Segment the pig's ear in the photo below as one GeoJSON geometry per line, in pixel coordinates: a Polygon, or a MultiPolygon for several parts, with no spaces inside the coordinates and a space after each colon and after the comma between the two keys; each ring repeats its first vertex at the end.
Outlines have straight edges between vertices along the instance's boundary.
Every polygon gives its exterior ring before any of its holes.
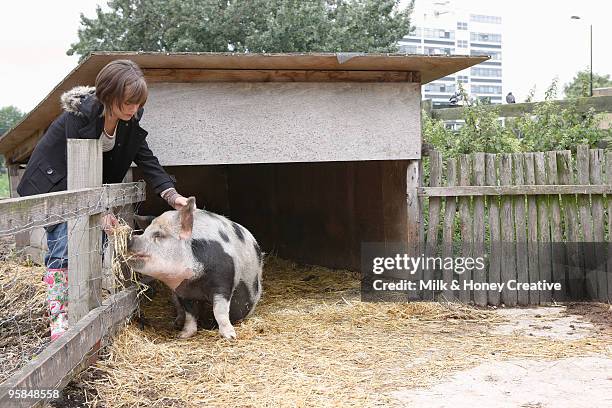
{"type": "Polygon", "coordinates": [[[155,218],[154,216],[144,216],[134,215],[134,219],[137,227],[143,230],[147,228],[152,222],[155,218]]]}
{"type": "Polygon", "coordinates": [[[180,218],[181,230],[179,234],[180,238],[184,240],[190,239],[192,235],[194,213],[196,209],[195,197],[189,197],[186,205],[179,210],[180,218]]]}

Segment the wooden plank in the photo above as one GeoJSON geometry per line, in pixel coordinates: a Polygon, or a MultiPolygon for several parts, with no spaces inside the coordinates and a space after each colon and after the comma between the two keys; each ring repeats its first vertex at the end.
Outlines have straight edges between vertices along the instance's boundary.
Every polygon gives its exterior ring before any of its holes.
{"type": "MultiPolygon", "coordinates": [[[[420,257],[425,253],[425,231],[424,202],[425,198],[417,195],[418,202],[419,208],[419,232],[418,249],[417,253],[420,257]]],[[[418,169],[419,173],[418,186],[423,188],[424,180],[424,165],[422,158],[421,160],[418,160],[418,169]]],[[[423,281],[423,276],[425,268],[422,264],[416,272],[417,279],[418,285],[423,281]]],[[[423,300],[423,292],[420,286],[418,291],[419,299],[423,300]]]]}
{"type": "MultiPolygon", "coordinates": [[[[580,230],[582,233],[580,246],[584,255],[584,268],[583,273],[585,277],[585,294],[589,300],[597,299],[596,276],[594,269],[594,254],[592,245],[590,244],[593,240],[593,226],[591,213],[590,196],[578,195],[578,209],[580,225],[580,230]]],[[[590,160],[589,147],[586,145],[578,145],[576,155],[576,164],[578,183],[583,184],[589,184],[589,164],[590,160]]]]}
{"type": "MultiPolygon", "coordinates": [[[[7,167],[8,172],[9,190],[9,197],[16,198],[20,196],[17,191],[17,187],[25,170],[26,169],[21,169],[19,165],[15,164],[8,164],[7,167]]],[[[31,242],[31,231],[27,231],[19,232],[14,235],[15,244],[17,249],[21,251],[25,251],[29,246],[31,242]]],[[[0,226],[0,236],[2,236],[2,227],[0,226]]],[[[1,226],[2,221],[0,219],[0,224],[1,226]]],[[[4,211],[1,212],[4,214],[4,211]]]]}
{"type": "Polygon", "coordinates": [[[408,71],[354,71],[332,70],[282,70],[234,69],[230,70],[218,69],[191,69],[187,68],[175,69],[167,69],[150,68],[142,70],[149,83],[168,82],[288,82],[420,82],[420,76],[418,72],[408,71]]]}
{"type": "MultiPolygon", "coordinates": [[[[583,242],[592,242],[593,238],[593,227],[590,209],[590,200],[588,196],[584,195],[580,195],[578,198],[578,203],[580,223],[582,234],[583,242]]],[[[590,183],[589,178],[589,149],[587,145],[577,145],[576,160],[576,164],[578,183],[582,185],[587,185],[590,183]]]]}
{"type": "MultiPolygon", "coordinates": [[[[501,236],[502,240],[501,251],[502,256],[501,273],[501,281],[506,284],[503,287],[501,300],[507,306],[516,306],[517,302],[517,294],[515,290],[510,290],[507,283],[511,280],[516,280],[516,269],[515,232],[513,214],[512,198],[507,196],[502,196],[501,201],[501,213],[500,217],[501,223],[501,236]]],[[[509,185],[512,181],[512,163],[510,154],[501,154],[499,171],[500,181],[501,185],[509,185]]]]}
{"type": "MultiPolygon", "coordinates": [[[[516,255],[517,282],[529,283],[528,266],[528,254],[526,216],[526,204],[525,206],[526,197],[522,195],[514,196],[514,220],[516,231],[516,255]]],[[[524,164],[524,157],[523,153],[515,153],[511,156],[514,169],[513,183],[516,185],[525,185],[524,164]]],[[[517,301],[519,305],[525,305],[529,304],[529,290],[517,290],[517,301]]]]}
{"type": "Polygon", "coordinates": [[[9,153],[6,156],[9,162],[14,163],[18,163],[25,164],[28,160],[37,143],[43,135],[44,131],[39,129],[34,132],[21,143],[17,146],[9,153]]]}
{"type": "MultiPolygon", "coordinates": [[[[473,220],[470,209],[471,203],[471,197],[464,197],[459,198],[459,214],[461,238],[461,247],[462,257],[467,258],[472,257],[473,253],[473,227],[473,220]]],[[[471,157],[468,155],[461,155],[459,158],[459,185],[470,185],[472,178],[472,168],[471,157]]],[[[457,274],[457,278],[460,288],[457,295],[460,301],[467,304],[471,298],[471,291],[468,289],[464,289],[464,282],[470,282],[472,278],[471,270],[466,269],[463,273],[457,274]]]]}
{"type": "MultiPolygon", "coordinates": [[[[419,247],[421,240],[420,234],[421,226],[421,214],[420,203],[417,191],[420,182],[419,165],[420,160],[410,160],[406,172],[406,190],[407,212],[407,221],[406,225],[407,231],[407,255],[413,257],[420,256],[419,247]]],[[[409,291],[408,296],[409,300],[415,300],[420,299],[420,290],[409,291]]],[[[422,278],[422,270],[415,272],[410,279],[418,283],[422,278]]]]}
{"type": "Polygon", "coordinates": [[[101,306],[93,310],[78,322],[71,326],[60,338],[49,345],[31,361],[15,373],[0,385],[0,406],[4,407],[23,406],[23,407],[32,405],[32,401],[25,401],[20,405],[10,398],[9,391],[19,389],[33,390],[40,389],[56,389],[66,382],[73,369],[81,363],[85,355],[104,337],[133,313],[137,306],[136,289],[130,288],[112,296],[105,300],[101,306]]]}
{"type": "Polygon", "coordinates": [[[25,170],[20,168],[18,164],[9,164],[7,167],[8,172],[9,186],[10,197],[15,198],[19,197],[19,194],[17,192],[17,187],[25,170]]]}
{"type": "Polygon", "coordinates": [[[105,207],[107,208],[118,207],[130,204],[141,202],[146,200],[146,184],[142,181],[134,182],[110,184],[102,185],[106,191],[106,196],[105,207]]]}
{"type": "MultiPolygon", "coordinates": [[[[484,197],[474,197],[474,221],[473,225],[474,249],[474,258],[481,257],[486,260],[485,245],[485,208],[484,197]]],[[[485,184],[485,153],[474,153],[473,159],[474,184],[479,186],[485,184]]],[[[476,290],[473,293],[474,303],[479,306],[487,306],[487,291],[483,290],[476,290]]],[[[486,270],[481,270],[475,269],[473,273],[473,277],[474,282],[483,283],[487,282],[486,275],[486,270]]]]}
{"type": "MultiPolygon", "coordinates": [[[[612,96],[602,96],[598,97],[590,97],[578,98],[575,100],[558,100],[553,102],[560,110],[569,106],[575,106],[578,112],[586,112],[591,109],[597,112],[608,112],[612,111],[612,96]]],[[[494,105],[484,108],[490,110],[494,109],[499,111],[499,117],[516,117],[521,116],[526,113],[532,113],[539,106],[544,103],[551,103],[549,101],[545,102],[519,103],[514,104],[494,105]]],[[[432,113],[433,118],[444,120],[455,120],[463,118],[463,107],[452,107],[454,108],[434,109],[432,113]]]]}
{"type": "MultiPolygon", "coordinates": [[[[561,197],[564,214],[567,242],[566,250],[568,270],[568,298],[574,300],[582,298],[584,292],[583,287],[584,282],[582,270],[583,266],[583,253],[578,247],[580,236],[576,197],[575,195],[562,195],[561,197]]],[[[574,184],[574,176],[571,151],[560,151],[557,155],[558,176],[560,184],[574,184]]]]}
{"type": "MultiPolygon", "coordinates": [[[[527,221],[528,231],[527,235],[528,245],[528,277],[530,284],[539,281],[539,265],[538,248],[539,244],[538,237],[538,224],[537,203],[536,196],[532,195],[527,195],[527,221]]],[[[524,153],[525,170],[525,183],[529,185],[535,185],[535,165],[533,153],[524,153]]],[[[529,291],[529,303],[533,305],[539,304],[539,291],[529,291]]]]}
{"type": "MultiPolygon", "coordinates": [[[[593,234],[591,246],[594,257],[593,267],[587,277],[587,289],[591,284],[594,294],[594,299],[605,302],[607,299],[607,280],[604,260],[607,255],[607,249],[602,245],[605,241],[603,196],[598,195],[591,196],[591,210],[593,222],[593,234]]],[[[602,168],[604,164],[604,154],[602,149],[594,149],[590,151],[590,183],[599,184],[603,183],[602,168]]],[[[589,245],[589,243],[584,244],[589,245]]]]}
{"type": "MultiPolygon", "coordinates": [[[[488,276],[488,282],[497,284],[501,283],[501,265],[502,261],[501,252],[501,241],[500,220],[499,199],[497,196],[487,197],[487,202],[489,213],[489,230],[490,234],[488,276]]],[[[486,175],[486,184],[495,186],[498,182],[496,163],[496,154],[485,154],[486,167],[485,171],[486,175]]],[[[496,306],[500,304],[500,293],[496,290],[490,290],[487,295],[489,304],[496,306]]]]}
{"type": "MultiPolygon", "coordinates": [[[[426,237],[426,257],[432,257],[436,255],[438,246],[438,235],[440,228],[441,199],[438,197],[429,198],[428,221],[426,237]]],[[[439,151],[430,151],[430,186],[440,186],[442,182],[442,157],[439,151]]],[[[428,268],[424,270],[423,278],[425,282],[434,281],[435,271],[428,268]]],[[[423,293],[423,300],[434,300],[434,290],[425,290],[423,293]]]]}
{"type": "MultiPolygon", "coordinates": [[[[445,201],[445,205],[443,225],[443,236],[442,240],[443,244],[443,258],[453,257],[454,253],[453,249],[454,245],[453,239],[455,222],[456,206],[456,197],[446,197],[445,201]]],[[[443,298],[448,301],[454,301],[455,297],[451,285],[454,278],[454,271],[445,269],[443,271],[443,282],[446,288],[443,292],[443,298]]],[[[454,158],[449,158],[447,162],[447,186],[454,186],[457,181],[457,160],[454,158]]]]}
{"type": "MultiPolygon", "coordinates": [[[[548,282],[552,282],[552,273],[550,235],[550,215],[548,205],[548,196],[537,196],[538,222],[538,255],[540,280],[548,282]]],[[[535,178],[536,184],[547,184],[545,157],[543,152],[538,152],[534,154],[535,170],[535,178]]],[[[552,298],[552,294],[550,290],[541,290],[539,296],[540,300],[540,304],[546,304],[551,302],[552,298]]]]}
{"type": "Polygon", "coordinates": [[[0,219],[0,236],[12,235],[20,231],[27,231],[32,229],[46,226],[105,211],[109,207],[142,201],[145,199],[145,185],[144,182],[105,185],[101,187],[80,189],[8,199],[0,201],[0,211],[2,215],[0,219]]]}
{"type": "MultiPolygon", "coordinates": [[[[101,233],[99,226],[100,215],[85,216],[68,221],[68,273],[69,311],[68,315],[70,324],[75,324],[92,309],[100,305],[102,270],[100,253],[101,233]]],[[[102,145],[100,140],[78,139],[67,139],[67,154],[68,174],[67,179],[68,189],[95,187],[102,185],[102,145]]]]}
{"type": "MultiPolygon", "coordinates": [[[[549,198],[550,212],[551,216],[550,220],[552,249],[552,277],[554,282],[561,283],[561,289],[553,291],[552,297],[556,301],[565,301],[567,298],[567,264],[565,248],[563,237],[563,231],[561,218],[560,195],[551,195],[549,198]]],[[[557,151],[546,152],[547,172],[547,180],[549,184],[558,184],[557,151]]]]}
{"type": "MultiPolygon", "coordinates": [[[[612,228],[612,195],[606,195],[607,213],[607,224],[608,228],[607,253],[606,272],[607,282],[607,298],[608,302],[612,302],[612,228]]],[[[606,182],[612,186],[612,152],[606,152],[606,182]]]]}
{"type": "Polygon", "coordinates": [[[428,197],[465,196],[494,195],[544,195],[577,194],[585,195],[594,194],[612,194],[612,188],[607,185],[511,185],[507,186],[466,186],[444,187],[424,187],[419,189],[419,195],[428,197]]]}

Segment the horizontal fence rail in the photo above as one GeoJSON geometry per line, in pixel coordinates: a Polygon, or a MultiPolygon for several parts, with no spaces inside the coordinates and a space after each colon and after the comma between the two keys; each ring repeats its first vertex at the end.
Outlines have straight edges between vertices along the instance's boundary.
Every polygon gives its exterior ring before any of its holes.
{"type": "Polygon", "coordinates": [[[106,211],[111,208],[145,200],[145,182],[132,182],[134,183],[107,184],[100,187],[88,188],[9,199],[0,201],[0,237],[5,236],[39,227],[43,227],[106,211]]]}
{"type": "Polygon", "coordinates": [[[514,185],[512,186],[466,186],[444,187],[422,187],[418,189],[418,195],[422,197],[470,196],[490,196],[513,195],[548,195],[571,194],[581,194],[585,195],[594,194],[612,194],[612,186],[608,185],[540,185],[536,186],[532,185],[514,185]]]}

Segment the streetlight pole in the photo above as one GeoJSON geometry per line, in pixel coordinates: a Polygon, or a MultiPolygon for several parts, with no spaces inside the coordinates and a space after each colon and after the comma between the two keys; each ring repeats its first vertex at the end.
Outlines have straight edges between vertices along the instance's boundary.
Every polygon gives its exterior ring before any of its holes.
{"type": "MultiPolygon", "coordinates": [[[[592,24],[590,24],[590,89],[589,96],[593,97],[593,35],[592,24]]],[[[579,16],[574,15],[570,18],[575,20],[579,20],[582,18],[579,16]]]]}
{"type": "Polygon", "coordinates": [[[593,35],[592,24],[590,24],[590,95],[592,98],[593,94],[593,35]]]}

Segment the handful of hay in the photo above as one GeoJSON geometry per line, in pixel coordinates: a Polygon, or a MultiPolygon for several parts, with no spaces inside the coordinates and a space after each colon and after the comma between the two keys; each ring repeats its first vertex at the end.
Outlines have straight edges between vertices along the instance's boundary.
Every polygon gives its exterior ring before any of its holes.
{"type": "Polygon", "coordinates": [[[115,288],[125,289],[133,284],[138,288],[138,297],[142,294],[146,296],[145,292],[150,287],[141,281],[136,271],[133,270],[127,262],[131,257],[128,253],[128,242],[134,230],[128,225],[124,219],[119,218],[117,225],[112,228],[112,234],[109,235],[113,246],[112,264],[111,268],[113,276],[115,277],[114,281],[116,284],[115,288]]]}

